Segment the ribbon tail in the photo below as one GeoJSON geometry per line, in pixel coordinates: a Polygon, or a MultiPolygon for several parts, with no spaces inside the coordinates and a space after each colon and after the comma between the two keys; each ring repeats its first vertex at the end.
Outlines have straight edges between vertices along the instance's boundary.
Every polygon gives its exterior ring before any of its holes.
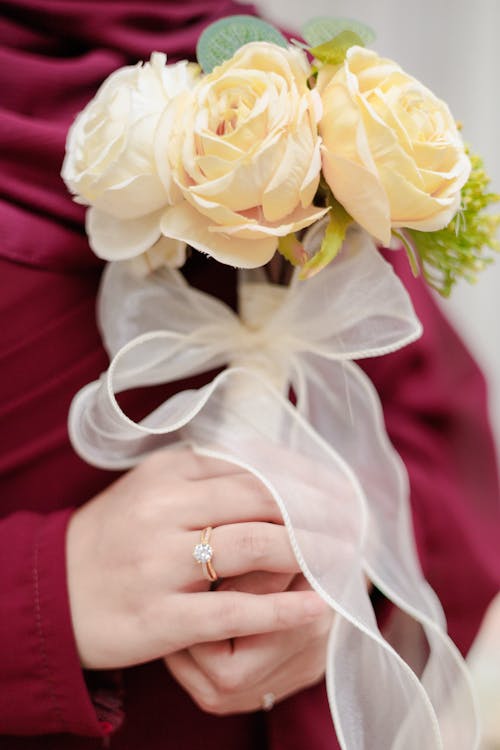
{"type": "MultiPolygon", "coordinates": [[[[410,518],[408,477],[402,461],[390,443],[385,430],[379,398],[369,378],[354,363],[330,363],[313,355],[302,355],[296,362],[300,409],[321,435],[344,459],[359,480],[368,507],[368,531],[363,551],[363,569],[375,584],[407,617],[396,614],[392,621],[391,641],[402,645],[409,640],[402,637],[410,617],[421,625],[424,638],[419,638],[419,629],[415,628],[409,651],[399,647],[402,656],[415,667],[437,718],[443,747],[447,750],[468,750],[477,746],[479,736],[477,709],[466,665],[455,646],[446,633],[444,616],[438,599],[422,575],[414,542],[410,518]]],[[[400,725],[393,748],[404,750],[413,746],[412,737],[416,727],[422,726],[418,716],[420,709],[416,707],[400,725]]],[[[336,655],[352,652],[354,636],[344,622],[338,622],[336,655]]],[[[344,703],[344,685],[337,691],[332,683],[329,688],[335,692],[335,699],[344,703]]],[[[348,709],[343,705],[342,714],[348,709]]]]}
{"type": "Polygon", "coordinates": [[[363,568],[363,551],[367,544],[368,512],[362,489],[355,475],[345,462],[277,391],[252,371],[229,370],[203,409],[187,427],[195,449],[205,454],[231,461],[250,471],[264,483],[274,497],[284,518],[295,554],[308,581],[337,613],[331,639],[327,666],[330,704],[339,738],[345,750],[386,750],[396,748],[402,725],[411,727],[412,737],[406,737],[405,750],[442,750],[439,728],[429,697],[411,668],[381,635],[367,591],[363,568]]]}

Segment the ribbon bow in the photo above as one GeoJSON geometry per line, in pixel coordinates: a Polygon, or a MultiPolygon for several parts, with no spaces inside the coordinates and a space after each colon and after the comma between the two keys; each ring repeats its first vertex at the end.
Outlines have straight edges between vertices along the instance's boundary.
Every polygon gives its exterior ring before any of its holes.
{"type": "Polygon", "coordinates": [[[326,672],[329,701],[340,745],[347,750],[466,750],[477,747],[478,734],[475,704],[464,662],[446,633],[441,605],[420,572],[411,529],[406,471],[386,436],[380,404],[373,385],[352,360],[391,352],[416,339],[422,332],[405,289],[364,232],[352,229],[338,258],[314,278],[282,288],[244,278],[240,287],[240,318],[220,301],[189,286],[177,271],[162,270],[141,281],[130,275],[125,264],[113,263],[105,271],[99,297],[99,319],[104,340],[112,361],[106,373],[76,394],[69,416],[70,437],[77,452],[90,463],[111,469],[130,467],[154,449],[187,443],[200,452],[234,462],[254,473],[268,488],[280,508],[296,556],[306,578],[336,612],[329,643],[326,672]],[[124,415],[114,394],[130,388],[178,380],[228,365],[207,386],[177,393],[139,423],[124,415]],[[367,591],[365,575],[400,609],[393,632],[412,619],[420,624],[427,641],[428,657],[422,668],[414,654],[395,649],[380,632],[367,591]],[[287,400],[290,385],[296,397],[296,407],[287,400]]]}

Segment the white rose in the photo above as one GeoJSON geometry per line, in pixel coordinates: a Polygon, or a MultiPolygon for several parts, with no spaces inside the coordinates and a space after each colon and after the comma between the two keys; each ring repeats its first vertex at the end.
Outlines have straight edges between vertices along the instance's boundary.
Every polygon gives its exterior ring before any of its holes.
{"type": "Polygon", "coordinates": [[[170,100],[192,86],[199,71],[198,66],[183,61],[166,67],[166,55],[154,52],[149,63],[121,68],[109,76],[101,86],[96,95],[76,118],[68,134],[62,176],[68,188],[75,196],[76,201],[88,206],[86,226],[90,244],[95,253],[106,260],[120,260],[136,256],[152,247],[160,237],[160,219],[163,209],[173,201],[167,176],[160,180],[155,165],[153,145],[155,131],[162,113],[170,100]]]}
{"type": "Polygon", "coordinates": [[[297,48],[283,48],[266,42],[254,42],[241,47],[232,58],[198,81],[193,89],[177,98],[167,109],[156,132],[156,155],[159,173],[168,188],[173,177],[184,200],[166,209],[162,219],[162,231],[167,236],[182,240],[225,263],[241,267],[255,267],[265,264],[274,254],[280,237],[309,225],[322,216],[326,210],[311,205],[318,186],[321,163],[317,123],[321,114],[321,103],[318,93],[310,90],[307,84],[310,68],[305,54],[297,48]]]}

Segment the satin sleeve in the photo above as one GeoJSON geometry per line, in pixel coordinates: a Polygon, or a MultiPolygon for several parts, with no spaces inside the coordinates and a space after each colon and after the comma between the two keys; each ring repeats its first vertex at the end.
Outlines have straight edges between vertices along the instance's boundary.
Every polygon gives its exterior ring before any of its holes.
{"type": "Polygon", "coordinates": [[[74,509],[111,481],[113,475],[92,471],[74,456],[67,439],[66,416],[73,393],[105,360],[92,318],[98,275],[61,273],[34,268],[4,259],[0,248],[0,312],[5,323],[0,330],[0,722],[0,735],[45,735],[67,733],[103,737],[122,721],[118,688],[111,674],[87,673],[81,668],[73,634],[66,578],[65,540],[67,524],[74,509]]]}
{"type": "Polygon", "coordinates": [[[14,513],[0,521],[0,568],[2,575],[0,590],[0,662],[2,666],[0,686],[0,734],[31,735],[58,733],[71,733],[90,736],[105,736],[120,724],[122,716],[116,694],[96,686],[94,696],[89,691],[86,676],[81,667],[72,630],[65,571],[65,532],[72,510],[66,509],[45,515],[29,512],[14,513]]]}

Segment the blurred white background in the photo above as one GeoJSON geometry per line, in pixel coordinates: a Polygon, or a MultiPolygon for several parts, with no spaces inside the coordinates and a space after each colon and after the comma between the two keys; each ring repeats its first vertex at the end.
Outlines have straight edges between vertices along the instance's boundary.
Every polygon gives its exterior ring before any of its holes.
{"type": "MultiPolygon", "coordinates": [[[[256,3],[264,17],[291,31],[300,29],[301,23],[315,16],[329,16],[353,18],[367,23],[376,31],[377,39],[373,46],[382,55],[393,59],[449,103],[453,115],[464,124],[464,139],[483,155],[495,192],[500,192],[500,44],[498,36],[500,29],[500,0],[359,0],[271,0],[256,3]]],[[[451,299],[442,301],[442,308],[459,331],[485,372],[489,384],[491,421],[496,435],[499,458],[500,451],[500,253],[497,262],[484,272],[476,286],[461,283],[455,290],[451,299]]],[[[484,744],[481,750],[500,750],[500,596],[491,608],[469,659],[481,704],[484,728],[484,744]]]]}

